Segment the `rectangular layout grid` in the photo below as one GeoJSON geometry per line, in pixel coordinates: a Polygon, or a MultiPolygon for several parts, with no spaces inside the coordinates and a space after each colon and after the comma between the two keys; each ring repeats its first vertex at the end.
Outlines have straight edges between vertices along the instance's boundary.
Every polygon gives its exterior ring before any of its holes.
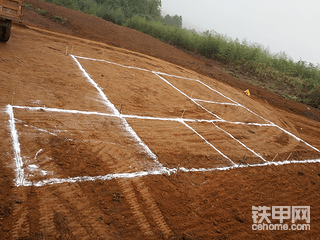
{"type": "MultiPolygon", "coordinates": [[[[244,165],[253,167],[256,166],[279,165],[298,163],[319,163],[320,159],[296,161],[271,161],[266,159],[236,136],[224,128],[223,125],[230,125],[242,127],[249,127],[272,128],[295,139],[309,148],[313,151],[320,152],[317,148],[270,121],[260,116],[249,109],[221,93],[199,80],[158,72],[130,66],[126,66],[105,60],[88,58],[78,56],[70,55],[85,77],[95,88],[105,104],[111,112],[107,113],[84,111],[39,107],[17,106],[8,105],[7,109],[10,119],[10,127],[15,157],[16,182],[16,186],[41,186],[47,184],[82,181],[106,180],[116,178],[127,178],[150,175],[174,173],[178,171],[189,172],[202,172],[218,170],[227,170],[244,166],[237,163],[232,159],[228,155],[223,148],[212,143],[205,135],[200,127],[194,125],[198,123],[208,124],[234,141],[234,145],[239,145],[247,151],[253,154],[259,161],[244,165]],[[21,155],[21,150],[14,111],[19,110],[37,111],[41,111],[58,114],[72,114],[92,116],[100,116],[119,119],[123,130],[129,134],[146,156],[154,162],[154,167],[147,171],[143,171],[127,173],[120,173],[95,176],[82,176],[63,178],[51,178],[35,182],[29,180],[24,171],[23,167],[25,164],[21,155]],[[126,69],[146,72],[151,74],[171,88],[179,94],[189,100],[198,108],[212,117],[201,119],[188,118],[182,114],[181,117],[170,117],[144,116],[128,114],[122,114],[107,97],[102,88],[91,77],[80,63],[80,60],[85,61],[94,61],[126,69]],[[191,168],[181,167],[178,169],[174,167],[164,167],[148,144],[142,140],[129,124],[129,120],[144,121],[161,121],[178,123],[183,125],[185,129],[191,131],[210,148],[214,149],[217,154],[222,158],[224,162],[223,166],[208,168],[191,168]],[[221,116],[209,110],[208,106],[213,104],[216,106],[227,106],[232,108],[235,112],[239,109],[244,110],[256,118],[254,122],[226,120],[223,116],[224,109],[219,110],[221,116]],[[216,95],[219,101],[214,101],[202,99],[198,95],[194,97],[183,88],[187,86],[187,82],[193,82],[216,95]],[[186,83],[181,85],[181,79],[186,83]]],[[[35,158],[41,152],[41,148],[36,154],[35,158]]]]}

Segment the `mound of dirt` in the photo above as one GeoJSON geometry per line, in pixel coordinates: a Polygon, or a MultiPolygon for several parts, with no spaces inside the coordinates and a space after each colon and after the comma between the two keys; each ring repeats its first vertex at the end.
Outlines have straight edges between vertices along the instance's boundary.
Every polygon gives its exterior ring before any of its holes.
{"type": "Polygon", "coordinates": [[[320,115],[315,109],[287,100],[227,75],[216,62],[193,56],[140,32],[115,25],[98,18],[38,0],[25,0],[35,8],[49,10],[46,17],[29,10],[24,11],[24,27],[17,24],[12,27],[12,36],[8,43],[0,45],[0,136],[0,239],[317,239],[320,232],[320,193],[320,123],[316,121],[320,115]],[[55,22],[48,18],[53,15],[68,19],[66,24],[55,22]],[[270,230],[258,230],[254,220],[261,220],[270,230]],[[279,206],[283,206],[283,223],[280,227],[279,206]],[[253,96],[247,97],[243,91],[249,88],[253,96]],[[290,230],[285,230],[286,223],[290,230]]]}

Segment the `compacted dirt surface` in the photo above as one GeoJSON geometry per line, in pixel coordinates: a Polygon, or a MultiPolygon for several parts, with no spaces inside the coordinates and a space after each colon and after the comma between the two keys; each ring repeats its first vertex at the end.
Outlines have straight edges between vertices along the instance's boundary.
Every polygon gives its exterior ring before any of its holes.
{"type": "Polygon", "coordinates": [[[319,239],[320,227],[320,131],[319,112],[307,106],[286,100],[228,75],[216,63],[190,55],[146,35],[79,12],[35,0],[27,0],[36,9],[48,9],[48,16],[44,17],[30,10],[24,10],[24,25],[14,24],[9,42],[0,44],[0,137],[0,239],[319,239]],[[65,25],[49,20],[51,14],[68,19],[65,25]],[[247,88],[252,92],[251,96],[244,95],[247,88]],[[282,220],[278,210],[283,210],[282,220]]]}

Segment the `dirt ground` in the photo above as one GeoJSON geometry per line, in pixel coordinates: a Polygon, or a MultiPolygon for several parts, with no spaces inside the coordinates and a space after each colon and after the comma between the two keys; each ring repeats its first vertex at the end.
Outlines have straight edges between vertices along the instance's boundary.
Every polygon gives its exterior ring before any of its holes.
{"type": "MultiPolygon", "coordinates": [[[[320,227],[320,131],[319,112],[305,105],[286,100],[228,75],[216,63],[190,55],[134,30],[124,28],[88,15],[36,0],[26,0],[36,8],[47,9],[50,14],[68,18],[67,25],[62,25],[29,10],[24,11],[24,26],[14,25],[9,43],[0,44],[0,136],[0,239],[319,239],[320,227]],[[310,206],[310,230],[253,230],[253,206],[310,206]],[[242,92],[249,88],[252,94],[249,98],[242,92]]],[[[272,224],[279,224],[279,219],[269,217],[272,224]]],[[[306,224],[303,216],[295,223],[306,224]]],[[[291,218],[283,221],[291,226],[291,218]]]]}

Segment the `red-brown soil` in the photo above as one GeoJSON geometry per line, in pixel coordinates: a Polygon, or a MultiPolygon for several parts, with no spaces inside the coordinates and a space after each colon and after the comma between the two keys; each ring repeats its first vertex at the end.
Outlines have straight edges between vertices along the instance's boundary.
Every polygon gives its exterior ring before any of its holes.
{"type": "MultiPolygon", "coordinates": [[[[318,239],[320,232],[320,163],[303,163],[263,166],[243,166],[263,163],[263,159],[279,163],[294,160],[320,159],[320,153],[275,126],[261,126],[246,124],[233,124],[236,122],[266,124],[270,121],[320,150],[320,116],[318,111],[305,105],[286,100],[264,90],[229,76],[214,62],[193,56],[134,30],[121,27],[92,16],[37,0],[26,0],[36,8],[47,9],[51,15],[57,15],[69,19],[66,25],[59,24],[29,10],[24,10],[24,26],[14,24],[11,38],[7,44],[0,44],[0,136],[0,239],[283,239],[318,239]],[[310,230],[253,231],[252,206],[311,206],[310,230]],[[103,177],[119,173],[154,172],[161,168],[125,128],[125,120],[139,137],[157,157],[157,161],[168,169],[181,169],[178,173],[173,172],[136,177],[107,179],[103,177]],[[25,181],[32,186],[16,186],[16,155],[8,106],[13,106],[14,120],[20,147],[25,181]],[[124,117],[119,118],[84,75],[71,54],[75,55],[80,65],[101,88],[103,92],[124,117]],[[218,149],[238,166],[229,170],[186,172],[182,169],[209,169],[232,166],[232,162],[216,150],[218,149]],[[231,135],[249,148],[260,154],[260,158],[231,137],[231,135]],[[242,92],[249,87],[252,97],[247,96],[242,92]],[[179,78],[173,76],[197,79],[202,83],[179,78]],[[164,119],[182,118],[186,121],[169,121],[164,119]],[[232,100],[242,104],[245,108],[233,105],[232,100]],[[98,62],[79,57],[106,60],[98,62]],[[77,110],[77,112],[59,112],[57,110],[77,110]],[[156,75],[155,71],[175,76],[156,75]],[[201,99],[198,106],[192,99],[201,99]],[[31,108],[17,108],[24,105],[31,108]],[[219,117],[227,121],[217,121],[219,117]],[[90,111],[95,114],[83,114],[90,111]],[[158,118],[151,120],[144,117],[158,118]],[[197,119],[192,122],[186,119],[197,119]]],[[[273,224],[278,224],[279,220],[271,220],[273,224]]],[[[283,220],[290,225],[291,221],[283,220]]]]}

